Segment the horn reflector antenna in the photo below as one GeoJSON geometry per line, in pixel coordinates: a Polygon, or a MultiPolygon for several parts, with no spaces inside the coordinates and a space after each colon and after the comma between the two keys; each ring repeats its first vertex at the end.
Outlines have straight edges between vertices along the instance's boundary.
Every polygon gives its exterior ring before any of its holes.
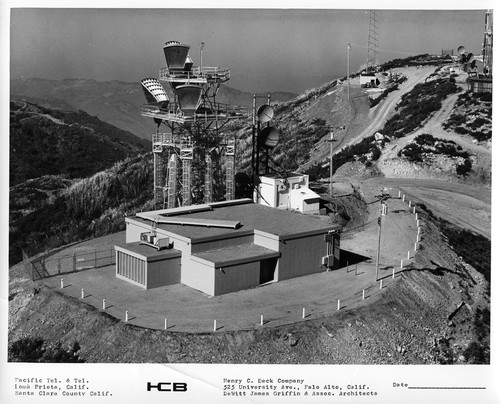
{"type": "Polygon", "coordinates": [[[168,69],[179,70],[183,70],[187,59],[190,46],[182,44],[177,41],[170,41],[165,44],[164,49],[164,53],[168,69]]]}
{"type": "Polygon", "coordinates": [[[257,141],[259,147],[264,147],[262,148],[270,149],[274,148],[277,144],[280,136],[278,131],[273,127],[266,127],[259,133],[257,141]]]}
{"type": "Polygon", "coordinates": [[[257,119],[262,123],[266,123],[270,121],[273,117],[274,115],[274,111],[272,107],[266,104],[259,106],[257,113],[257,119]]]}

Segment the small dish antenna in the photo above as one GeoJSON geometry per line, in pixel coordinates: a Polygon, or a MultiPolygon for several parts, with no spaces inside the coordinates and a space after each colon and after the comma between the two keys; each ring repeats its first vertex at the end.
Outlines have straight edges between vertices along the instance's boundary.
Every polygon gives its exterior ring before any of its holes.
{"type": "Polygon", "coordinates": [[[259,107],[257,113],[257,119],[262,123],[266,123],[270,121],[273,117],[274,116],[274,112],[273,108],[269,105],[268,104],[264,104],[259,107]]]}
{"type": "Polygon", "coordinates": [[[277,144],[280,136],[278,131],[273,127],[266,127],[259,133],[257,141],[259,147],[264,147],[262,148],[270,149],[274,148],[277,144]]]}

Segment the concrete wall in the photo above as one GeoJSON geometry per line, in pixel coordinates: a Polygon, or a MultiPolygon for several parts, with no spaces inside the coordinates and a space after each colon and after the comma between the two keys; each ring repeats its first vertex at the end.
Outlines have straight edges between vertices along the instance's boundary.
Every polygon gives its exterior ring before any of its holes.
{"type": "Polygon", "coordinates": [[[181,277],[181,283],[205,293],[211,296],[215,295],[214,285],[215,269],[207,263],[205,264],[199,261],[191,260],[186,261],[183,254],[181,277]]]}
{"type": "Polygon", "coordinates": [[[265,177],[261,177],[261,182],[259,186],[260,193],[259,200],[260,204],[272,207],[277,207],[277,193],[276,180],[272,178],[265,177]]]}
{"type": "Polygon", "coordinates": [[[260,261],[228,267],[223,268],[222,271],[215,269],[215,295],[219,295],[223,294],[256,287],[259,285],[260,273],[260,261]]]}
{"type": "MultiPolygon", "coordinates": [[[[254,244],[270,249],[274,251],[280,251],[280,243],[279,238],[275,235],[270,234],[255,230],[254,239],[254,244]]],[[[279,275],[281,262],[281,258],[279,257],[274,276],[276,281],[279,279],[279,275]]]]}
{"type": "Polygon", "coordinates": [[[181,277],[181,258],[179,257],[147,263],[147,272],[146,287],[147,289],[180,283],[181,277]]]}
{"type": "Polygon", "coordinates": [[[285,240],[280,244],[281,257],[279,263],[278,280],[282,280],[296,277],[325,271],[327,269],[321,266],[322,257],[326,255],[326,242],[324,238],[324,233],[319,235],[309,236],[301,238],[285,240]]]}
{"type": "Polygon", "coordinates": [[[237,236],[232,236],[224,239],[218,240],[214,240],[198,243],[193,243],[191,246],[191,252],[194,254],[199,252],[211,250],[236,245],[245,244],[253,242],[254,237],[252,232],[252,234],[245,234],[237,236]]]}

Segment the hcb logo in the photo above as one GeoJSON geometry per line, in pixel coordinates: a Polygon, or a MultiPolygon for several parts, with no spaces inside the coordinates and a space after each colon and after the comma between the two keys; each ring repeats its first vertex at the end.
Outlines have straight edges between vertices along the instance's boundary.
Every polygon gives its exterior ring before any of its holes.
{"type": "Polygon", "coordinates": [[[150,390],[155,389],[159,391],[168,392],[186,392],[187,390],[187,383],[183,383],[173,382],[175,383],[167,382],[160,382],[155,385],[148,381],[147,386],[147,391],[152,391],[150,390]]]}

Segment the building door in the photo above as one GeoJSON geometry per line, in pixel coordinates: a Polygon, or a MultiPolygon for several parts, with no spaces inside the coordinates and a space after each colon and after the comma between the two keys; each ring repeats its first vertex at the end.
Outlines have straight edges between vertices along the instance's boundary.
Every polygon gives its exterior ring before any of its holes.
{"type": "Polygon", "coordinates": [[[259,284],[261,285],[270,282],[274,280],[275,272],[277,264],[277,258],[271,258],[269,259],[261,260],[260,263],[260,279],[259,284]]]}

